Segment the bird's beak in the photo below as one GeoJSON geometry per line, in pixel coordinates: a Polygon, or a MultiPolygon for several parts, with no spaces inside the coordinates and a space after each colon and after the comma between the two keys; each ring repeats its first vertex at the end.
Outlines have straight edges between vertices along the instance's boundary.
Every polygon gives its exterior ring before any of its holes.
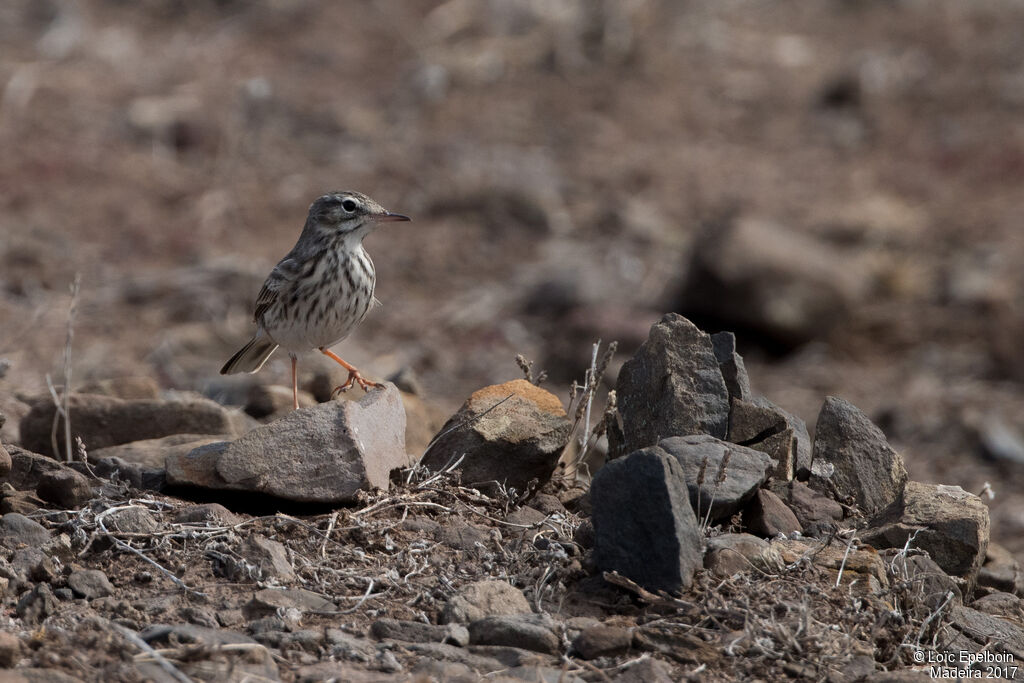
{"type": "Polygon", "coordinates": [[[411,219],[407,216],[389,212],[382,214],[378,214],[373,217],[376,222],[389,222],[410,221],[411,219]]]}

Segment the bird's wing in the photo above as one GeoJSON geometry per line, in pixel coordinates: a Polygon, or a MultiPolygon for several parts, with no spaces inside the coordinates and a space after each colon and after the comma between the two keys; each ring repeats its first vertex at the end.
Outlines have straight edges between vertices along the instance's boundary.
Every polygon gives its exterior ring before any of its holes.
{"type": "Polygon", "coordinates": [[[278,263],[267,278],[257,297],[254,315],[255,323],[262,325],[262,317],[267,310],[277,299],[282,291],[297,278],[299,271],[299,264],[295,258],[287,257],[278,263]]]}

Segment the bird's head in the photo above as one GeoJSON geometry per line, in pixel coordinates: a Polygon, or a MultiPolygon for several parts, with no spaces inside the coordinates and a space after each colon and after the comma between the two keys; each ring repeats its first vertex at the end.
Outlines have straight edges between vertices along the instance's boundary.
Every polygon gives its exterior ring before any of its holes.
{"type": "Polygon", "coordinates": [[[391,213],[371,198],[361,193],[352,191],[336,191],[325,194],[314,201],[309,210],[309,223],[317,225],[321,230],[325,229],[334,233],[349,234],[359,233],[365,235],[376,223],[395,221],[410,221],[409,217],[399,214],[391,213]]]}

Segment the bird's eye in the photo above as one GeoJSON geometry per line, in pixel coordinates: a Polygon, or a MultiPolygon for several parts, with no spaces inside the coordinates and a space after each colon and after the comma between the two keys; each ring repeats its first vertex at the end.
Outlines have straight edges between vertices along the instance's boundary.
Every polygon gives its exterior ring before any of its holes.
{"type": "Polygon", "coordinates": [[[342,208],[347,212],[351,213],[355,211],[357,207],[357,203],[351,199],[344,199],[341,204],[342,208]]]}

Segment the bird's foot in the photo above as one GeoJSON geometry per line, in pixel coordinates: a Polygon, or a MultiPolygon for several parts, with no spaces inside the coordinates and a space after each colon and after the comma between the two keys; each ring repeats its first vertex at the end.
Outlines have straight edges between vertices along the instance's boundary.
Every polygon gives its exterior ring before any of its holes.
{"type": "Polygon", "coordinates": [[[332,393],[332,398],[340,394],[345,392],[353,386],[353,384],[358,384],[364,391],[369,391],[370,388],[384,388],[384,384],[379,383],[367,380],[361,376],[358,370],[353,369],[349,371],[349,375],[346,381],[341,385],[335,388],[332,393]]]}

